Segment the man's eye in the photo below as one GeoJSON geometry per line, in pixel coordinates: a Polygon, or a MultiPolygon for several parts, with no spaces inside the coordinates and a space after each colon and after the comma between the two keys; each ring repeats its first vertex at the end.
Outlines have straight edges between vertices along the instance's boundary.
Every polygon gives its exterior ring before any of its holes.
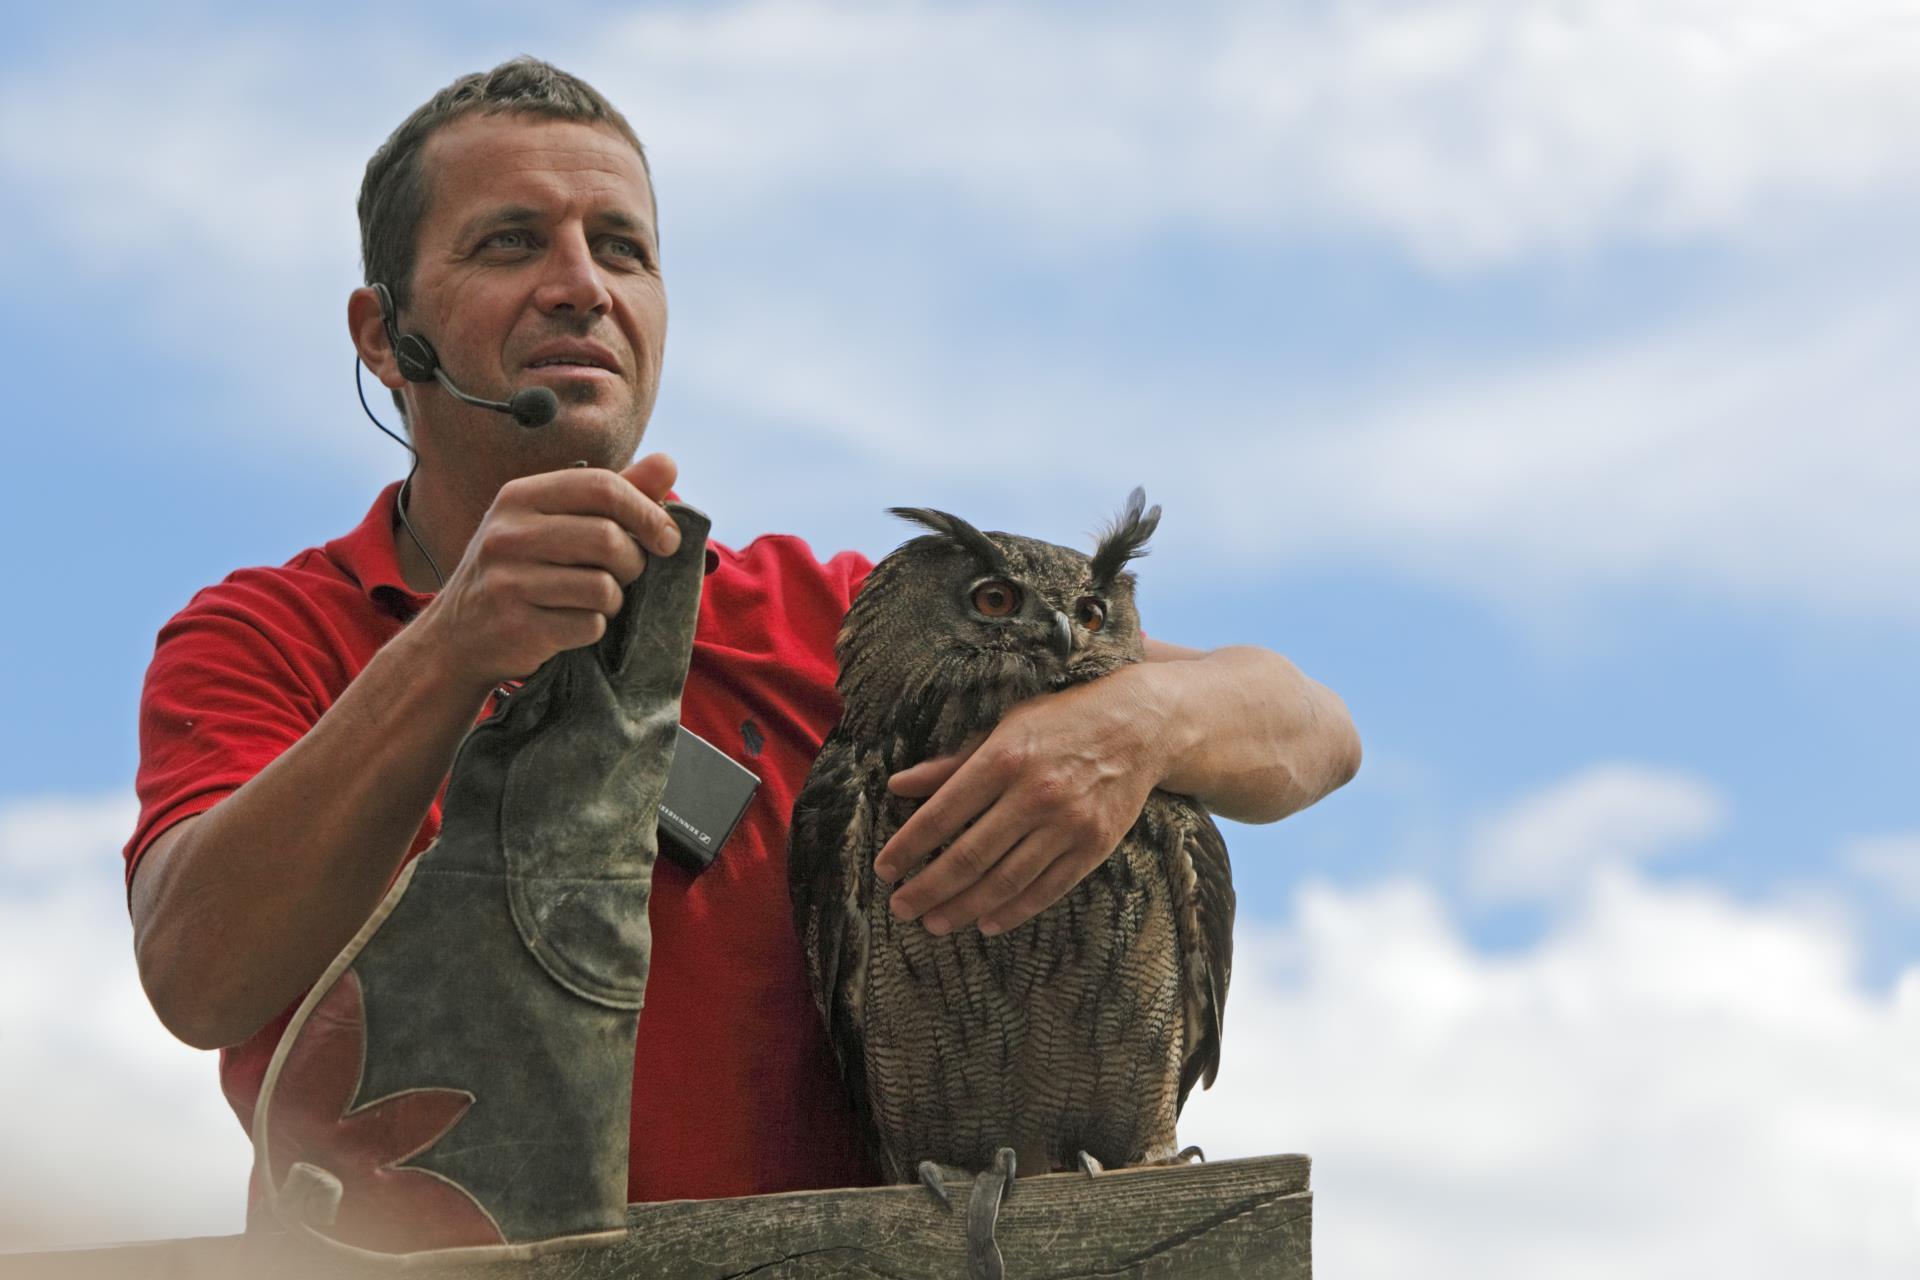
{"type": "Polygon", "coordinates": [[[523,230],[508,230],[491,234],[483,243],[484,248],[523,249],[531,247],[531,234],[523,230]]]}
{"type": "Polygon", "coordinates": [[[630,260],[639,263],[648,262],[648,256],[643,246],[637,241],[622,237],[609,237],[602,241],[602,251],[610,257],[630,260]]]}

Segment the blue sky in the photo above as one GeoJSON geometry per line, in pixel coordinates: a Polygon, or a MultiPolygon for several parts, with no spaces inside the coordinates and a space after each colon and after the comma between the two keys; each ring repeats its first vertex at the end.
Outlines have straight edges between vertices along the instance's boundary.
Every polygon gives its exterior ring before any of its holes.
{"type": "MultiPolygon", "coordinates": [[[[930,502],[991,526],[1078,542],[1139,482],[1167,509],[1155,554],[1140,567],[1148,629],[1184,644],[1262,643],[1286,653],[1349,700],[1369,754],[1353,786],[1275,828],[1232,831],[1246,955],[1282,957],[1238,982],[1248,1040],[1301,1055],[1400,1013],[1328,977],[1392,964],[1389,941],[1327,921],[1405,925],[1483,994],[1552,970],[1615,923],[1679,965],[1762,964],[1728,939],[1782,938],[1782,1005],[1846,1008],[1862,1030],[1846,1061],[1920,1038],[1920,674],[1920,433],[1914,432],[1920,26],[1881,3],[1523,4],[1428,0],[1343,6],[1120,6],[770,5],[409,8],[296,19],[209,3],[169,14],[41,11],[0,56],[0,329],[16,423],[0,518],[21,620],[0,638],[11,679],[0,698],[0,897],[23,915],[114,893],[105,835],[134,771],[133,707],[155,629],[199,587],[242,564],[274,562],[350,527],[403,458],[359,416],[342,317],[356,267],[352,199],[365,157],[403,113],[451,76],[529,50],[588,76],[626,108],[654,159],[672,312],[666,383],[648,442],[680,458],[683,489],[733,542],[772,528],[878,555],[903,537],[882,508],[930,502]],[[19,832],[87,859],[71,885],[19,832]]],[[[1228,1090],[1194,1124],[1274,1116],[1271,1143],[1321,1158],[1323,1247],[1357,1274],[1396,1274],[1360,1228],[1409,1225],[1417,1138],[1342,1162],[1355,1130],[1228,1090]]],[[[1841,1240],[1857,1275],[1891,1274],[1920,1251],[1920,1096],[1886,1082],[1871,1117],[1814,1143],[1899,1219],[1817,1222],[1794,1237],[1822,1258],[1841,1240]]],[[[1635,1020],[1674,995],[1658,983],[1623,1003],[1615,1028],[1666,1026],[1703,1063],[1732,1040],[1705,1029],[1750,1009],[1735,987],[1713,988],[1699,1020],[1635,1020]]],[[[1793,1054],[1757,1096],[1769,1115],[1824,1107],[1819,1061],[1793,1054]]],[[[1542,1005],[1506,1029],[1573,1072],[1595,1057],[1542,1005]]],[[[1695,1233],[1651,1225],[1630,1265],[1682,1256],[1720,1221],[1703,1211],[1695,1233]]],[[[141,1228],[79,1211],[34,1239],[84,1239],[141,1228]]],[[[222,1228],[219,1168],[176,1213],[222,1228]]],[[[22,1004],[0,1038],[44,1039],[47,1002],[22,1004]]],[[[1577,1234],[1543,1235],[1527,1262],[1595,1254],[1577,1234]]],[[[213,1091],[210,1064],[179,1050],[179,1089],[213,1091]]],[[[1536,1185],[1541,1171],[1514,1155],[1488,1189],[1536,1185]]],[[[1725,1082],[1690,1076],[1671,1086],[1678,1111],[1725,1082]]],[[[0,1231],[38,1210],[0,1186],[0,1231]]],[[[1580,980],[1599,992],[1621,967],[1608,951],[1580,980]]],[[[1541,1167],[1587,1159],[1572,1136],[1541,1167]]]]}

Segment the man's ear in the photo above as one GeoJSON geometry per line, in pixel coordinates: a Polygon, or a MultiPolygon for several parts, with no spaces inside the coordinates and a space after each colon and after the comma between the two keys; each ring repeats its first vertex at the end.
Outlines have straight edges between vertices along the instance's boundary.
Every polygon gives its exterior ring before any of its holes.
{"type": "Polygon", "coordinates": [[[396,391],[408,385],[400,372],[378,296],[373,288],[364,286],[352,291],[349,296],[348,317],[350,335],[361,360],[383,385],[396,391]]]}

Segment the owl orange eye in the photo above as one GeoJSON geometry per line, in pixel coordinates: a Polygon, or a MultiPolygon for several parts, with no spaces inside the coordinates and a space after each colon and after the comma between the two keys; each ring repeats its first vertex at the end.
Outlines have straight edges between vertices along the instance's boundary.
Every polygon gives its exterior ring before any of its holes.
{"type": "Polygon", "coordinates": [[[979,584],[972,593],[972,605],[982,614],[991,617],[1002,617],[1011,614],[1018,606],[1020,597],[1017,588],[1003,580],[994,580],[979,584]]]}
{"type": "Polygon", "coordinates": [[[1104,608],[1099,600],[1089,597],[1080,599],[1076,606],[1076,617],[1080,626],[1090,633],[1100,631],[1104,625],[1105,619],[1104,608]]]}

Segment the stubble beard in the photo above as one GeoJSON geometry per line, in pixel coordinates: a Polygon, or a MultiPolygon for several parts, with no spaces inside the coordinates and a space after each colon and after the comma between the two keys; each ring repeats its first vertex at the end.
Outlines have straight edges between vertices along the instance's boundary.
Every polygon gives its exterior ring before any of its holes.
{"type": "Polygon", "coordinates": [[[636,394],[624,405],[609,411],[609,420],[593,425],[584,425],[572,410],[593,411],[612,390],[588,381],[555,387],[561,402],[560,415],[550,426],[538,428],[509,427],[518,434],[523,459],[538,470],[551,470],[584,462],[589,466],[621,471],[637,453],[652,409],[652,396],[642,403],[636,394]]]}

